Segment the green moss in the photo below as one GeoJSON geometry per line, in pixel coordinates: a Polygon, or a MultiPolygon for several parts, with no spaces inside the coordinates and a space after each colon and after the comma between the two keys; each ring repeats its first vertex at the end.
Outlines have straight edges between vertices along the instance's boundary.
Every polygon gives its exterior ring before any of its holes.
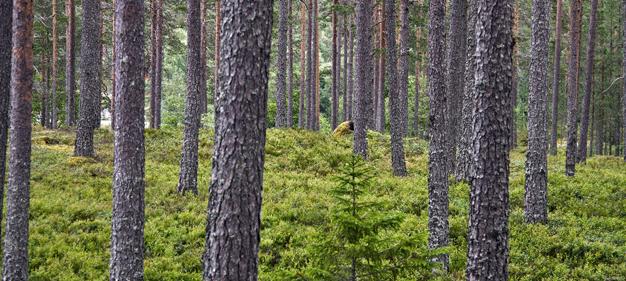
{"type": "MultiPolygon", "coordinates": [[[[524,146],[511,152],[510,274],[512,280],[621,280],[626,272],[626,166],[620,158],[594,157],[579,167],[575,178],[564,177],[564,153],[549,158],[549,223],[545,225],[528,225],[523,223],[524,182],[524,146]]],[[[69,130],[51,131],[35,128],[33,135],[30,246],[31,280],[107,280],[108,268],[111,209],[111,179],[113,171],[113,135],[104,129],[96,132],[97,157],[93,158],[72,157],[74,136],[69,130]]],[[[331,193],[339,167],[351,157],[351,137],[334,138],[328,133],[315,133],[299,130],[283,130],[269,129],[267,137],[260,256],[260,280],[334,280],[343,275],[337,267],[332,267],[334,255],[323,248],[329,242],[330,220],[335,204],[331,193]]],[[[200,131],[199,196],[179,196],[176,192],[178,177],[182,133],[179,129],[146,130],[146,173],[145,280],[201,280],[201,257],[203,252],[213,136],[211,131],[200,131]]],[[[433,277],[427,263],[427,217],[428,201],[427,178],[427,141],[415,138],[405,139],[406,156],[410,177],[397,179],[391,175],[389,136],[370,132],[368,136],[370,164],[376,171],[376,181],[368,196],[385,199],[385,208],[404,214],[405,219],[398,228],[380,233],[380,238],[394,242],[387,245],[394,249],[412,253],[417,261],[397,280],[463,280],[465,267],[469,186],[463,183],[450,185],[450,243],[451,273],[447,276],[433,277]]]]}

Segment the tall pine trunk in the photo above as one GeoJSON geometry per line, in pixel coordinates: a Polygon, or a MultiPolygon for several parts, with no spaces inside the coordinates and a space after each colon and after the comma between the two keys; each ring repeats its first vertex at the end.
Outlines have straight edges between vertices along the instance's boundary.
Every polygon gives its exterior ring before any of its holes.
{"type": "Polygon", "coordinates": [[[201,104],[200,99],[201,81],[203,77],[202,72],[202,66],[200,50],[201,46],[201,29],[200,6],[200,0],[187,0],[187,66],[187,91],[184,122],[185,123],[183,144],[182,147],[182,155],[180,163],[180,173],[178,187],[178,192],[184,194],[189,191],[198,194],[197,184],[198,172],[198,149],[200,120],[201,114],[200,108],[201,104]]]}
{"type": "MultiPolygon", "coordinates": [[[[3,46],[12,40],[11,82],[10,145],[9,168],[7,191],[7,205],[5,238],[3,248],[4,254],[2,280],[28,280],[29,267],[28,262],[29,214],[31,146],[33,71],[33,0],[13,0],[13,10],[10,5],[0,4],[3,15],[7,10],[12,11],[13,35],[11,40],[2,41],[3,46]]],[[[4,24],[12,22],[2,16],[0,20],[4,24]]]]}
{"type": "Polygon", "coordinates": [[[409,49],[410,51],[409,42],[409,0],[400,0],[400,18],[401,26],[400,24],[399,44],[398,67],[398,88],[399,110],[399,120],[400,134],[403,138],[408,135],[408,93],[409,49]]]}
{"type": "Polygon", "coordinates": [[[270,52],[272,28],[272,0],[247,1],[225,0],[223,4],[223,23],[222,33],[224,40],[220,51],[226,55],[219,69],[220,82],[218,88],[222,96],[217,107],[220,111],[216,130],[209,204],[203,279],[207,281],[217,280],[232,281],[258,279],[258,257],[260,237],[263,178],[264,154],[268,89],[268,70],[270,63],[270,52]]]}
{"type": "Polygon", "coordinates": [[[354,19],[351,15],[347,17],[349,17],[348,30],[349,35],[348,58],[347,70],[348,72],[347,100],[348,106],[347,112],[348,116],[347,120],[353,120],[354,114],[354,102],[355,98],[354,87],[354,60],[355,62],[354,53],[354,36],[355,32],[353,29],[353,25],[354,19]]]}
{"type": "MultiPolygon", "coordinates": [[[[342,15],[342,19],[343,27],[342,25],[343,42],[343,63],[342,72],[343,70],[342,79],[343,106],[343,110],[342,121],[349,121],[349,115],[348,88],[348,67],[349,51],[349,47],[350,33],[348,29],[350,17],[345,13],[342,15]]],[[[348,4],[345,0],[342,4],[348,4]]]]}
{"type": "Polygon", "coordinates": [[[66,0],[65,9],[67,20],[65,56],[66,54],[66,68],[65,72],[66,74],[65,81],[66,101],[65,105],[66,119],[66,126],[74,126],[76,122],[75,87],[76,89],[75,76],[75,45],[74,41],[75,35],[75,8],[73,0],[66,0]]]}
{"type": "MultiPolygon", "coordinates": [[[[624,36],[623,48],[624,53],[623,68],[623,87],[623,95],[622,99],[623,105],[623,117],[622,115],[623,120],[622,124],[623,128],[623,149],[622,151],[624,155],[624,160],[626,163],[626,22],[625,20],[623,24],[624,36]]],[[[624,18],[626,18],[626,0],[624,0],[623,6],[624,18]]]]}
{"type": "MultiPolygon", "coordinates": [[[[379,56],[378,73],[378,83],[374,106],[375,104],[375,108],[376,116],[374,126],[375,130],[379,132],[384,132],[385,130],[386,119],[385,108],[385,82],[386,78],[385,67],[386,63],[385,50],[387,46],[386,38],[385,34],[387,31],[384,23],[387,17],[385,10],[383,7],[380,7],[380,16],[379,37],[378,46],[380,54],[379,56]]],[[[388,0],[381,0],[384,7],[385,1],[390,1],[388,0]]]]}
{"type": "Polygon", "coordinates": [[[587,157],[587,140],[589,129],[590,109],[590,105],[593,88],[593,77],[595,53],[595,44],[597,20],[597,12],[598,0],[591,0],[591,5],[588,36],[588,46],[586,59],[585,84],[585,91],[583,101],[583,106],[581,120],[580,137],[578,147],[577,162],[585,162],[587,157]]]}
{"type": "Polygon", "coordinates": [[[339,47],[338,49],[339,41],[338,31],[337,27],[338,23],[337,14],[338,4],[338,0],[333,0],[332,14],[331,18],[332,38],[332,62],[331,69],[332,67],[331,90],[331,125],[333,129],[337,127],[338,123],[339,105],[338,97],[339,95],[339,79],[338,75],[340,63],[339,58],[339,47]]]}
{"type": "Polygon", "coordinates": [[[314,9],[314,0],[309,0],[307,5],[308,9],[308,14],[307,53],[307,107],[306,128],[313,131],[314,125],[314,119],[315,91],[315,76],[314,37],[315,29],[314,20],[315,16],[314,9]]]}
{"type": "MultiPolygon", "coordinates": [[[[161,123],[162,75],[163,54],[162,35],[162,19],[163,15],[162,6],[162,0],[152,0],[152,17],[151,38],[152,42],[151,49],[151,59],[150,64],[151,68],[150,72],[151,78],[151,88],[150,111],[150,118],[149,122],[150,128],[160,128],[161,123]]],[[[206,103],[206,96],[204,100],[200,99],[201,106],[206,103]]],[[[203,85],[205,90],[206,85],[203,85]]],[[[198,98],[202,98],[200,95],[198,98]]]]}
{"type": "Polygon", "coordinates": [[[58,112],[57,103],[57,94],[58,58],[58,35],[57,26],[58,28],[57,19],[57,0],[51,0],[52,18],[52,50],[51,73],[51,91],[50,101],[51,107],[51,118],[50,129],[57,129],[58,112]]]}
{"type": "Polygon", "coordinates": [[[300,74],[300,84],[299,101],[298,124],[298,128],[305,128],[306,124],[305,116],[306,110],[306,106],[305,104],[307,95],[306,95],[308,87],[306,78],[308,73],[306,68],[306,61],[307,57],[306,54],[307,31],[307,26],[308,28],[307,19],[306,6],[304,2],[301,2],[300,7],[300,74]]]}
{"type": "Polygon", "coordinates": [[[549,24],[550,8],[550,0],[534,0],[532,8],[532,29],[530,70],[529,74],[530,90],[528,100],[528,146],[525,173],[525,217],[527,223],[543,223],[547,222],[547,123],[548,62],[549,52],[549,39],[550,28],[549,24]]]}
{"type": "Polygon", "coordinates": [[[509,141],[510,127],[507,119],[511,102],[512,82],[512,53],[513,49],[512,26],[513,0],[478,0],[476,31],[475,105],[473,117],[472,157],[474,161],[470,178],[470,206],[468,240],[467,280],[508,280],[508,228],[509,206],[508,197],[509,179],[509,141]]]}
{"type": "Polygon", "coordinates": [[[288,2],[288,33],[287,44],[288,48],[287,53],[288,58],[287,63],[287,123],[287,127],[292,128],[293,126],[293,70],[294,63],[293,58],[293,26],[291,22],[293,15],[293,2],[290,0],[288,2]]]}
{"type": "Polygon", "coordinates": [[[201,74],[199,96],[200,105],[199,112],[200,115],[204,114],[208,112],[207,80],[208,76],[207,69],[207,43],[208,38],[207,29],[207,1],[201,0],[200,3],[200,24],[201,28],[200,33],[200,60],[201,74]]]}
{"type": "Polygon", "coordinates": [[[577,155],[577,128],[578,88],[580,44],[580,34],[582,22],[582,0],[573,0],[571,4],[570,17],[570,52],[568,74],[568,97],[567,104],[568,108],[567,121],[567,138],[566,159],[565,172],[567,176],[574,176],[575,172],[575,167],[577,155]]]}
{"type": "Polygon", "coordinates": [[[448,171],[452,174],[456,165],[457,143],[460,119],[461,117],[461,103],[463,99],[463,91],[464,93],[463,81],[465,69],[465,65],[460,62],[465,58],[467,50],[467,0],[452,0],[450,15],[450,22],[448,42],[446,69],[447,73],[446,78],[447,82],[446,86],[447,102],[448,109],[447,114],[448,122],[447,120],[448,130],[447,134],[448,144],[448,171]]]}
{"type": "Polygon", "coordinates": [[[74,152],[74,156],[95,156],[94,144],[93,142],[97,121],[100,115],[99,111],[101,90],[100,85],[100,67],[101,63],[100,54],[101,47],[100,34],[100,0],[82,0],[83,14],[81,40],[80,81],[80,105],[78,125],[76,133],[76,140],[74,152]]]}
{"type": "Polygon", "coordinates": [[[144,0],[118,0],[115,7],[116,17],[115,28],[116,56],[114,64],[116,75],[116,91],[118,95],[116,99],[116,119],[117,129],[115,134],[112,220],[110,266],[110,280],[143,280],[145,205],[144,197],[145,191],[144,103],[144,18],[144,0]]]}
{"type": "Polygon", "coordinates": [[[555,39],[555,49],[553,71],[551,112],[552,116],[551,121],[550,155],[557,155],[557,139],[558,117],[558,111],[560,88],[559,89],[561,74],[561,45],[562,23],[562,0],[556,0],[557,5],[555,39]]]}
{"type": "Polygon", "coordinates": [[[214,94],[213,98],[214,112],[214,119],[217,120],[218,116],[217,117],[218,111],[217,105],[219,97],[219,93],[217,85],[219,84],[219,79],[218,70],[219,70],[221,55],[220,57],[221,37],[221,11],[221,0],[216,0],[215,3],[215,38],[214,59],[215,63],[214,68],[214,90],[213,88],[214,94]]]}
{"type": "Polygon", "coordinates": [[[355,106],[354,115],[354,146],[352,146],[355,154],[367,159],[367,136],[366,132],[368,124],[368,115],[371,116],[371,112],[367,110],[367,105],[372,96],[372,90],[373,82],[371,73],[373,72],[373,59],[372,54],[373,50],[372,41],[372,18],[371,16],[374,4],[372,0],[363,0],[361,1],[356,1],[355,13],[356,31],[356,64],[355,69],[356,77],[355,81],[356,83],[354,91],[355,106]]]}
{"type": "MultiPolygon", "coordinates": [[[[447,107],[445,59],[445,0],[430,0],[429,12],[428,57],[430,57],[428,71],[429,76],[428,91],[430,99],[429,128],[430,137],[429,156],[429,174],[428,179],[429,201],[428,213],[429,243],[429,248],[436,249],[447,246],[449,233],[448,214],[448,143],[446,137],[447,124],[446,119],[447,107]]],[[[443,265],[443,270],[448,271],[448,254],[442,254],[434,259],[443,265]]]]}
{"type": "MultiPolygon", "coordinates": [[[[419,110],[420,100],[419,102],[420,94],[420,75],[421,61],[421,57],[419,54],[416,58],[415,67],[415,93],[414,100],[413,123],[413,136],[419,136],[419,110]]],[[[422,27],[418,25],[416,28],[416,34],[415,32],[416,40],[416,50],[420,50],[421,44],[420,45],[421,37],[421,31],[420,33],[422,27]]],[[[417,16],[420,16],[421,1],[418,1],[418,5],[416,5],[416,12],[417,16]]]]}
{"type": "MultiPolygon", "coordinates": [[[[9,111],[11,88],[11,65],[12,43],[12,24],[13,0],[0,1],[0,65],[3,67],[0,67],[0,222],[2,221],[5,179],[6,171],[6,165],[7,147],[9,124],[9,111]]],[[[1,222],[0,229],[1,231],[1,222]]]]}
{"type": "Polygon", "coordinates": [[[279,0],[279,16],[278,39],[278,51],[276,59],[277,64],[276,83],[276,107],[275,126],[278,128],[284,128],[288,126],[287,121],[286,85],[287,73],[287,60],[288,16],[288,0],[279,0]]]}
{"type": "Polygon", "coordinates": [[[112,30],[112,39],[111,37],[112,45],[112,53],[111,82],[111,98],[110,103],[111,125],[111,129],[114,133],[116,130],[116,81],[115,68],[114,64],[116,59],[116,41],[115,37],[116,29],[115,23],[117,17],[115,13],[116,1],[120,0],[112,0],[112,10],[113,8],[112,15],[113,19],[112,30]]]}

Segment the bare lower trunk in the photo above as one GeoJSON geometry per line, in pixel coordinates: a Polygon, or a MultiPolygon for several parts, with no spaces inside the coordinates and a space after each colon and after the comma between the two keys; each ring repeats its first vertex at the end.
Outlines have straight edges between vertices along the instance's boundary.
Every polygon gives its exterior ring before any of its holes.
{"type": "Polygon", "coordinates": [[[332,70],[331,87],[331,126],[333,129],[337,127],[338,123],[338,111],[339,103],[338,99],[339,93],[339,79],[338,75],[340,62],[339,59],[338,49],[339,43],[338,29],[337,28],[338,23],[336,8],[338,5],[338,0],[333,0],[333,6],[331,19],[332,31],[332,62],[331,66],[332,70]]]}
{"type": "Polygon", "coordinates": [[[51,109],[51,127],[49,128],[56,129],[57,127],[58,112],[57,105],[57,78],[58,74],[57,67],[58,60],[57,19],[57,4],[56,0],[52,0],[52,51],[51,74],[51,95],[50,99],[51,109]]]}
{"type": "Polygon", "coordinates": [[[348,78],[349,50],[350,31],[348,29],[350,17],[344,14],[342,18],[343,20],[343,24],[342,29],[343,27],[343,69],[342,67],[343,73],[342,80],[343,100],[343,121],[346,121],[350,119],[349,108],[348,78]]]}
{"type": "Polygon", "coordinates": [[[373,72],[372,63],[372,22],[371,13],[374,5],[372,0],[356,1],[356,11],[355,15],[356,27],[356,62],[355,73],[356,73],[354,97],[355,101],[354,122],[354,153],[364,158],[367,158],[367,139],[366,134],[368,118],[372,113],[367,111],[367,104],[372,95],[372,88],[373,82],[371,73],[373,72]]]}
{"type": "Polygon", "coordinates": [[[305,71],[306,63],[306,40],[305,40],[307,33],[306,6],[303,2],[300,5],[300,36],[301,40],[300,45],[300,86],[299,101],[298,124],[298,128],[304,128],[306,124],[305,115],[306,106],[305,105],[306,100],[305,99],[307,91],[306,80],[306,75],[305,71]]]}
{"type": "MultiPolygon", "coordinates": [[[[8,136],[10,121],[9,114],[11,87],[11,68],[3,66],[0,70],[0,222],[2,221],[5,180],[7,147],[8,136]]],[[[0,65],[7,66],[11,66],[12,42],[12,23],[13,1],[0,1],[0,65]]],[[[1,231],[1,222],[0,229],[1,231]]]]}
{"type": "Polygon", "coordinates": [[[288,0],[280,0],[279,5],[280,9],[279,13],[278,40],[278,52],[276,58],[277,68],[276,79],[276,107],[275,126],[278,128],[284,128],[288,126],[287,117],[286,89],[287,69],[287,43],[288,33],[287,35],[288,27],[288,0]]]}
{"type": "Polygon", "coordinates": [[[67,0],[65,4],[67,21],[66,36],[66,47],[65,51],[66,57],[65,83],[66,99],[65,107],[66,117],[66,126],[74,126],[76,122],[75,87],[75,50],[74,46],[75,28],[75,9],[73,0],[67,0]]]}
{"type": "Polygon", "coordinates": [[[588,37],[588,45],[586,61],[585,94],[583,100],[583,104],[580,133],[580,138],[578,146],[577,162],[585,162],[587,157],[587,139],[589,128],[590,110],[590,106],[593,84],[594,56],[595,58],[595,36],[596,38],[597,12],[598,0],[591,0],[591,6],[588,37]]]}
{"type": "Polygon", "coordinates": [[[400,22],[401,22],[399,39],[398,86],[399,110],[400,134],[403,138],[408,135],[408,87],[409,49],[410,51],[409,42],[409,0],[400,0],[400,22]]]}
{"type": "MultiPolygon", "coordinates": [[[[386,75],[385,71],[386,59],[384,53],[379,56],[378,75],[378,83],[375,101],[375,109],[376,114],[375,125],[375,129],[379,132],[384,132],[385,130],[386,119],[385,106],[385,88],[386,75]]],[[[379,30],[379,51],[384,52],[387,46],[385,35],[386,31],[384,22],[387,16],[384,9],[381,6],[380,13],[380,20],[381,22],[379,30]]],[[[382,0],[384,7],[384,2],[389,0],[382,0]]]]}
{"type": "Polygon", "coordinates": [[[562,0],[557,0],[556,28],[555,43],[555,50],[553,70],[552,95],[552,117],[550,147],[550,155],[557,155],[557,138],[558,116],[558,104],[560,89],[559,91],[560,73],[561,49],[562,13],[562,0]]]}
{"type": "MultiPolygon", "coordinates": [[[[288,30],[288,40],[287,44],[288,48],[287,55],[287,91],[287,127],[292,128],[293,126],[293,68],[294,64],[293,59],[293,25],[289,23],[288,30]]],[[[293,15],[292,11],[293,9],[292,4],[293,6],[293,1],[288,1],[288,18],[291,19],[293,15]]]]}
{"type": "Polygon", "coordinates": [[[570,18],[570,44],[571,48],[569,61],[568,78],[568,99],[567,103],[568,107],[567,130],[567,140],[565,172],[567,176],[574,176],[577,154],[577,125],[578,91],[579,64],[580,42],[580,33],[582,21],[582,0],[573,0],[571,5],[570,18]]]}
{"type": "MultiPolygon", "coordinates": [[[[623,148],[622,152],[624,153],[624,160],[626,163],[626,21],[624,21],[624,47],[623,45],[624,51],[624,58],[623,69],[624,67],[623,74],[623,80],[624,84],[622,101],[623,103],[623,117],[622,115],[623,121],[622,123],[623,127],[623,148]]],[[[624,0],[623,6],[624,18],[626,18],[626,0],[624,0]]]]}

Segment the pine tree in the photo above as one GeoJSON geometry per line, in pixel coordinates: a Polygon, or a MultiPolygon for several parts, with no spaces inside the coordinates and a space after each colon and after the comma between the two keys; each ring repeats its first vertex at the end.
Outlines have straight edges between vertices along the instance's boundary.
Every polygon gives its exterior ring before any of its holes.
{"type": "MultiPolygon", "coordinates": [[[[163,15],[162,6],[162,0],[152,0],[152,7],[151,46],[151,56],[150,67],[151,83],[150,87],[151,92],[150,99],[150,118],[149,122],[150,128],[160,128],[161,122],[161,101],[162,75],[163,53],[162,32],[163,26],[162,19],[163,15]]],[[[205,101],[201,100],[200,103],[204,104],[205,101]]]]}
{"type": "MultiPolygon", "coordinates": [[[[624,29],[623,27],[624,33],[624,47],[623,45],[624,50],[623,77],[624,77],[623,82],[624,82],[622,102],[623,102],[623,124],[622,122],[623,128],[623,144],[624,146],[622,151],[624,155],[624,160],[626,163],[626,21],[624,21],[624,29]]],[[[624,18],[626,18],[626,0],[624,0],[623,6],[624,18]]]]}
{"type": "MultiPolygon", "coordinates": [[[[11,84],[11,69],[2,67],[0,70],[0,223],[2,220],[6,165],[7,145],[9,126],[9,112],[11,84]]],[[[0,1],[0,65],[7,66],[11,66],[12,42],[12,24],[13,0],[0,1]]],[[[1,222],[0,227],[1,230],[1,222]]]]}
{"type": "Polygon", "coordinates": [[[145,185],[144,106],[144,31],[144,4],[143,0],[116,1],[115,13],[119,15],[134,15],[130,17],[116,17],[115,28],[116,56],[114,64],[116,75],[116,119],[117,129],[115,134],[112,219],[110,269],[110,280],[143,280],[144,248],[144,229],[145,219],[144,214],[145,204],[144,199],[145,185]]]}
{"type": "MultiPolygon", "coordinates": [[[[3,249],[4,254],[2,280],[28,280],[29,268],[28,263],[29,211],[31,155],[32,103],[33,81],[34,68],[33,63],[33,0],[13,0],[13,8],[4,1],[0,5],[3,15],[7,10],[12,12],[13,33],[11,39],[0,43],[4,46],[8,41],[12,41],[11,85],[10,142],[9,170],[7,190],[7,203],[5,237],[3,249]]],[[[8,21],[5,17],[1,17],[3,27],[8,21]]]]}
{"type": "Polygon", "coordinates": [[[52,36],[52,51],[51,74],[51,94],[50,98],[51,110],[51,118],[50,129],[56,129],[57,127],[58,114],[57,101],[57,92],[58,60],[58,49],[57,12],[57,0],[51,0],[52,36]]]}
{"type": "Polygon", "coordinates": [[[272,28],[272,0],[247,1],[225,0],[222,4],[223,22],[232,23],[223,25],[222,34],[224,41],[220,51],[229,55],[224,57],[219,69],[219,79],[218,90],[222,95],[217,106],[219,110],[216,128],[208,216],[203,280],[258,280],[258,257],[260,234],[261,194],[263,183],[264,150],[265,142],[268,87],[268,70],[270,62],[270,52],[272,28]],[[233,216],[237,216],[238,220],[232,220],[233,216]],[[239,233],[235,237],[230,233],[239,233]]]}
{"type": "Polygon", "coordinates": [[[530,86],[528,116],[528,145],[525,178],[525,218],[528,223],[545,223],[547,219],[547,116],[548,69],[549,41],[550,26],[549,25],[550,0],[534,0],[532,8],[532,27],[531,60],[529,76],[530,86]]]}
{"type": "Polygon", "coordinates": [[[477,0],[476,33],[475,101],[473,119],[472,155],[474,160],[470,180],[470,200],[468,240],[467,280],[508,280],[508,228],[509,206],[508,198],[509,156],[509,142],[510,127],[506,118],[509,113],[512,85],[512,53],[513,49],[512,26],[513,0],[477,0]]]}
{"type": "Polygon", "coordinates": [[[566,168],[566,176],[574,176],[575,172],[575,167],[577,155],[576,141],[577,137],[577,124],[578,90],[579,65],[580,61],[579,57],[580,53],[580,34],[582,22],[582,0],[573,0],[571,4],[570,17],[570,52],[568,74],[568,97],[567,104],[568,106],[567,129],[566,168]]]}
{"type": "Polygon", "coordinates": [[[332,40],[332,62],[331,69],[332,67],[331,103],[332,103],[331,110],[331,125],[333,129],[337,127],[339,119],[338,115],[339,113],[339,100],[338,102],[340,88],[339,84],[340,82],[338,73],[340,72],[339,47],[338,22],[337,12],[338,6],[338,0],[333,0],[332,14],[331,18],[332,40]]]}
{"type": "Polygon", "coordinates": [[[597,12],[598,0],[591,0],[591,5],[588,36],[588,46],[586,59],[585,84],[585,92],[583,100],[583,105],[581,121],[580,137],[578,147],[577,162],[585,162],[587,157],[587,138],[589,130],[590,108],[591,99],[593,88],[593,77],[595,54],[595,43],[597,20],[597,12]]]}
{"type": "Polygon", "coordinates": [[[307,55],[306,57],[307,36],[307,19],[306,6],[304,2],[301,2],[300,7],[300,86],[299,101],[298,124],[298,128],[305,128],[307,124],[305,118],[306,108],[305,104],[308,90],[306,77],[308,73],[307,71],[306,64],[307,55]]]}
{"type": "Polygon", "coordinates": [[[65,107],[66,117],[66,124],[69,126],[74,126],[76,122],[75,87],[76,89],[75,76],[75,23],[75,11],[74,0],[66,0],[65,7],[65,11],[67,19],[66,36],[66,45],[65,49],[66,59],[65,81],[66,101],[65,107]]]}
{"type": "Polygon", "coordinates": [[[374,129],[379,132],[384,132],[385,130],[386,119],[385,108],[385,80],[386,82],[385,72],[386,58],[384,54],[387,47],[386,37],[385,34],[386,32],[384,23],[387,17],[383,8],[384,4],[386,0],[382,0],[382,5],[379,9],[379,16],[380,25],[379,23],[378,48],[379,54],[377,84],[374,101],[375,114],[374,129]]]}
{"type": "Polygon", "coordinates": [[[282,128],[288,127],[287,116],[286,88],[287,78],[287,61],[288,17],[288,0],[280,0],[279,5],[280,9],[279,13],[278,34],[278,51],[276,59],[277,68],[276,83],[276,106],[275,127],[282,128]]]}
{"type": "Polygon", "coordinates": [[[558,116],[558,103],[560,90],[559,87],[560,78],[561,46],[562,20],[562,0],[556,0],[557,10],[556,16],[555,47],[555,51],[553,67],[552,97],[552,117],[550,147],[550,155],[557,155],[557,138],[558,116]]]}
{"type": "Polygon", "coordinates": [[[293,11],[293,2],[290,0],[288,2],[288,40],[287,44],[288,48],[287,55],[288,55],[287,66],[288,69],[287,74],[287,127],[292,128],[293,126],[293,89],[294,85],[293,78],[294,57],[293,48],[293,27],[292,23],[293,11]]]}
{"type": "Polygon", "coordinates": [[[401,136],[404,137],[408,135],[408,91],[409,53],[410,49],[409,44],[409,0],[400,0],[400,20],[401,24],[400,28],[399,41],[398,70],[398,81],[399,113],[399,117],[401,136]]]}
{"type": "Polygon", "coordinates": [[[373,72],[372,63],[372,20],[371,16],[373,9],[373,0],[364,0],[362,1],[356,1],[356,12],[355,16],[356,30],[356,63],[355,70],[356,76],[355,80],[356,84],[354,91],[354,144],[353,148],[355,154],[367,159],[367,138],[366,131],[368,123],[368,116],[372,113],[367,111],[368,100],[372,97],[372,89],[373,81],[370,74],[373,72]]]}

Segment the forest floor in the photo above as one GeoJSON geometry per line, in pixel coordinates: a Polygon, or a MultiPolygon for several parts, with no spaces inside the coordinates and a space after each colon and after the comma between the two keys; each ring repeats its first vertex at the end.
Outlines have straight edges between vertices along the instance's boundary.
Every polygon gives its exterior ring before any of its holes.
{"type": "MultiPolygon", "coordinates": [[[[626,280],[626,165],[618,157],[593,157],[578,167],[576,177],[565,178],[563,152],[549,159],[549,223],[545,225],[526,225],[523,219],[524,189],[524,146],[511,154],[510,221],[510,280],[626,280]]],[[[113,136],[108,130],[98,130],[96,134],[97,157],[93,159],[72,157],[74,134],[70,131],[47,131],[36,127],[33,134],[32,175],[30,222],[30,280],[108,280],[108,268],[111,210],[111,182],[113,167],[113,136]]],[[[342,280],[349,263],[326,247],[333,238],[332,213],[337,202],[329,190],[336,186],[337,169],[351,157],[351,137],[336,139],[324,134],[295,130],[272,130],[267,135],[260,257],[260,280],[342,280]]],[[[146,130],[146,171],[145,280],[201,280],[201,258],[204,248],[212,138],[211,132],[202,131],[200,143],[199,196],[176,194],[182,133],[177,129],[146,130]]],[[[450,246],[447,250],[451,261],[449,275],[434,276],[427,259],[427,217],[428,201],[427,178],[427,142],[408,138],[405,147],[410,177],[396,178],[391,175],[389,136],[369,133],[370,165],[375,169],[375,183],[365,196],[384,200],[387,211],[403,214],[402,223],[395,229],[378,233],[404,259],[393,271],[398,280],[463,280],[465,267],[469,188],[465,183],[453,184],[450,188],[450,246]]],[[[362,280],[393,280],[384,273],[378,277],[363,276],[362,280]]],[[[393,268],[389,264],[397,261],[397,257],[388,257],[389,262],[377,265],[382,269],[393,268]]]]}

